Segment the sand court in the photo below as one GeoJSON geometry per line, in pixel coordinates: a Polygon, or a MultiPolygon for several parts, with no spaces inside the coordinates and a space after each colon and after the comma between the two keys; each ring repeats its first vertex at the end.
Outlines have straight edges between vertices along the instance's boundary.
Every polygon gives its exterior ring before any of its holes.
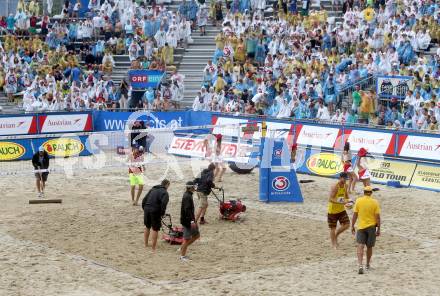
{"type": "MultiPolygon", "coordinates": [[[[356,274],[355,239],[348,231],[340,236],[340,250],[331,250],[326,219],[326,200],[332,179],[299,175],[299,179],[312,179],[316,182],[301,185],[305,201],[303,204],[266,204],[258,201],[258,172],[240,176],[228,171],[223,184],[227,196],[242,198],[248,209],[241,224],[217,220],[217,202],[212,197],[207,218],[210,223],[201,227],[202,239],[189,250],[191,262],[185,265],[178,260],[177,247],[160,242],[156,255],[143,247],[143,213],[140,207],[134,207],[129,203],[128,183],[125,170],[111,169],[103,171],[81,171],[70,179],[58,173],[49,177],[47,196],[64,199],[61,205],[28,205],[27,200],[35,195],[32,176],[2,179],[0,239],[0,268],[5,271],[0,282],[0,291],[6,291],[6,295],[145,295],[186,295],[190,290],[193,295],[286,295],[327,295],[329,284],[343,289],[339,294],[350,295],[356,286],[361,291],[377,290],[377,295],[431,295],[439,281],[434,275],[440,271],[440,265],[435,258],[439,255],[440,225],[435,213],[439,213],[438,194],[414,189],[393,189],[381,186],[376,195],[383,208],[383,232],[377,243],[372,263],[374,270],[362,277],[356,274]],[[27,284],[30,277],[34,285],[27,284]]],[[[189,163],[182,163],[180,173],[169,169],[167,177],[172,180],[168,210],[172,215],[174,224],[179,224],[181,197],[184,183],[194,177],[189,163]]],[[[147,169],[147,173],[156,178],[162,172],[158,166],[147,169]]]]}

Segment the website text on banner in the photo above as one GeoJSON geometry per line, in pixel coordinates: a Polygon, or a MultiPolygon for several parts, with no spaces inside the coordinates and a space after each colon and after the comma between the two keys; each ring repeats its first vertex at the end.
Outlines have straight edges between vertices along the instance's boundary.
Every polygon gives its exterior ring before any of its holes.
{"type": "Polygon", "coordinates": [[[440,166],[421,165],[419,164],[416,169],[413,178],[411,182],[411,186],[419,188],[428,189],[436,191],[440,191],[440,166]]]}
{"type": "Polygon", "coordinates": [[[144,90],[150,88],[157,88],[164,75],[164,72],[155,70],[129,70],[128,73],[130,85],[131,85],[133,89],[142,89],[144,90]]]}
{"type": "Polygon", "coordinates": [[[7,117],[0,117],[0,136],[13,135],[20,135],[37,134],[37,116],[9,116],[7,117]]]}

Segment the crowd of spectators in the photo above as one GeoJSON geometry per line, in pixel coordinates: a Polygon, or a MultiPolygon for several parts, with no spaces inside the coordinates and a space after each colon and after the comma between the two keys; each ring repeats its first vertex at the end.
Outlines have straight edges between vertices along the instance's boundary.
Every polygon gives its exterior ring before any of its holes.
{"type": "Polygon", "coordinates": [[[207,64],[203,73],[203,84],[193,103],[193,110],[208,110],[224,112],[264,115],[281,118],[292,118],[381,125],[390,128],[406,128],[439,131],[437,122],[440,118],[439,87],[440,51],[430,55],[424,53],[440,39],[439,5],[433,0],[372,0],[364,1],[346,0],[337,9],[343,10],[343,22],[338,22],[323,9],[311,10],[311,7],[321,7],[320,1],[316,4],[309,1],[275,1],[273,17],[264,17],[265,0],[233,0],[224,9],[219,3],[211,7],[211,14],[216,23],[222,23],[222,30],[215,39],[217,49],[212,59],[207,64]],[[414,87],[403,101],[396,98],[383,100],[373,91],[357,88],[342,102],[339,95],[342,90],[379,74],[413,76],[414,87]]]}
{"type": "Polygon", "coordinates": [[[168,10],[163,4],[146,5],[144,1],[118,0],[90,1],[86,18],[77,18],[81,7],[80,0],[74,5],[65,0],[61,13],[51,18],[46,14],[41,14],[38,4],[35,0],[28,2],[19,0],[16,14],[0,19],[0,26],[2,34],[0,41],[0,86],[7,95],[9,101],[13,101],[16,94],[23,98],[23,109],[28,112],[37,111],[49,111],[139,107],[146,108],[167,108],[171,100],[177,102],[183,98],[183,77],[174,74],[167,87],[162,87],[145,101],[131,103],[131,89],[125,78],[118,84],[111,79],[115,65],[114,55],[128,54],[131,69],[145,69],[175,72],[174,59],[174,49],[191,41],[191,23],[189,19],[194,13],[193,3],[198,13],[198,6],[193,1],[186,15],[168,10]]]}

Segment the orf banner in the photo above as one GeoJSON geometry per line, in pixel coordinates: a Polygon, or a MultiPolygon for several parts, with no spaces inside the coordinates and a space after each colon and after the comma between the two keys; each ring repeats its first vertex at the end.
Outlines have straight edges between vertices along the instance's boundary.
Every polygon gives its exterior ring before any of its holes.
{"type": "Polygon", "coordinates": [[[376,183],[380,183],[385,184],[389,181],[399,181],[401,185],[406,186],[410,185],[411,178],[416,168],[416,164],[407,162],[384,160],[386,159],[378,159],[368,158],[368,166],[371,176],[371,180],[376,183]]]}
{"type": "Polygon", "coordinates": [[[413,178],[410,185],[416,187],[438,191],[440,191],[440,166],[422,165],[417,165],[413,178]]]}
{"type": "Polygon", "coordinates": [[[132,70],[128,71],[129,81],[133,89],[146,89],[152,87],[152,88],[156,88],[162,79],[164,74],[164,72],[155,70],[132,70]]]}
{"type": "Polygon", "coordinates": [[[382,98],[389,98],[394,97],[403,100],[405,97],[408,90],[413,89],[413,77],[409,76],[378,76],[377,78],[376,91],[378,96],[382,98]]]}

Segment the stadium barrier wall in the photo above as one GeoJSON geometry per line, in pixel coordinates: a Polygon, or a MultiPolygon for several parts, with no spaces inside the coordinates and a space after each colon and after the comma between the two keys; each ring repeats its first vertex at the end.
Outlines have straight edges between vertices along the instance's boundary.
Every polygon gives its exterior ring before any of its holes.
{"type": "MultiPolygon", "coordinates": [[[[329,177],[335,177],[344,169],[341,160],[341,151],[346,141],[350,142],[352,151],[357,151],[363,146],[376,157],[369,159],[369,164],[372,182],[382,184],[390,182],[399,182],[401,186],[408,186],[436,191],[440,191],[440,135],[436,134],[413,133],[408,131],[382,130],[369,128],[296,121],[270,119],[264,119],[260,117],[242,117],[215,113],[212,118],[212,123],[218,125],[239,123],[247,125],[254,125],[266,120],[268,129],[280,129],[279,136],[286,137],[289,143],[295,142],[300,146],[296,158],[298,165],[296,172],[329,177]]],[[[255,140],[261,136],[257,132],[251,135],[255,140]]]]}
{"type": "MultiPolygon", "coordinates": [[[[300,147],[297,158],[303,160],[297,170],[301,173],[332,177],[336,176],[342,169],[340,153],[345,142],[349,141],[354,152],[363,146],[376,157],[369,162],[373,182],[385,184],[389,181],[399,181],[401,185],[440,191],[440,135],[434,134],[415,133],[404,131],[386,130],[298,121],[280,120],[257,117],[234,116],[220,113],[185,111],[173,112],[139,112],[134,115],[141,115],[139,119],[147,121],[150,128],[155,128],[204,125],[211,124],[220,125],[241,123],[254,126],[265,119],[269,129],[277,129],[291,144],[294,140],[300,147]]],[[[0,116],[0,161],[23,160],[30,159],[33,152],[43,145],[51,156],[80,156],[92,154],[92,150],[88,148],[88,135],[57,138],[56,133],[82,132],[93,131],[99,132],[123,130],[127,121],[133,118],[133,112],[94,111],[90,112],[35,114],[0,116]],[[49,133],[46,138],[36,138],[32,135],[49,133]],[[27,134],[27,138],[15,137],[27,134]]],[[[184,141],[177,142],[177,137],[173,142],[173,154],[189,156],[200,156],[200,145],[183,145],[184,141]]],[[[238,150],[235,143],[223,143],[230,148],[223,150],[228,151],[230,157],[238,150]]],[[[254,132],[250,138],[259,139],[259,132],[254,132]]],[[[212,133],[225,132],[224,130],[213,128],[212,133]]],[[[250,144],[242,143],[246,147],[250,144]]]]}

